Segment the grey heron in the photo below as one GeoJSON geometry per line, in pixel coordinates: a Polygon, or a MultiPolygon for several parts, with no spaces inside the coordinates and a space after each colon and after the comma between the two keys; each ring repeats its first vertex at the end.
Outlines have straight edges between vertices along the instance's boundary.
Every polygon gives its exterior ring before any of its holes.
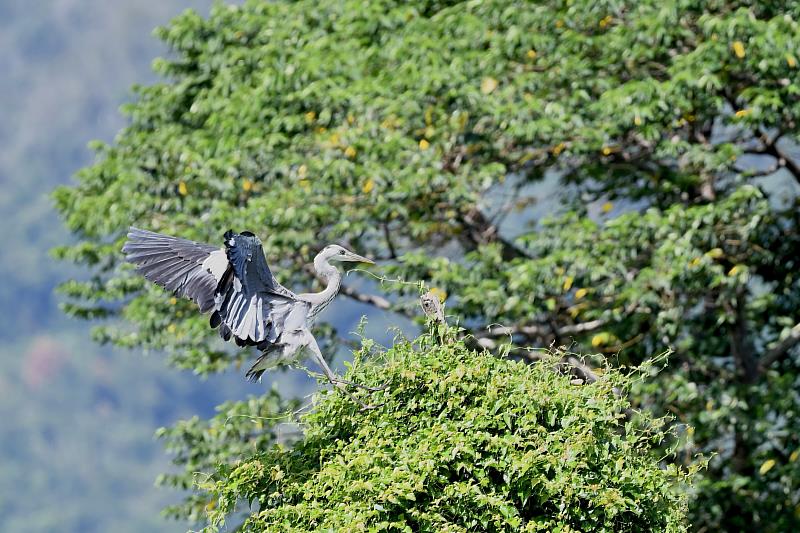
{"type": "Polygon", "coordinates": [[[328,366],[310,329],[315,319],[332,301],[340,289],[342,274],[331,262],[356,262],[374,264],[370,260],[335,244],[326,246],[314,259],[314,267],[318,276],[327,283],[321,292],[296,294],[279,283],[268,266],[260,239],[250,231],[236,233],[231,230],[224,233],[224,247],[201,243],[131,227],[122,250],[127,261],[135,265],[138,274],[181,297],[187,297],[197,304],[201,313],[210,313],[210,326],[218,329],[221,337],[227,341],[233,338],[238,346],[255,346],[262,352],[245,376],[256,382],[266,370],[284,362],[295,362],[304,348],[321,368],[329,381],[340,388],[351,385],[370,390],[379,390],[340,379],[328,366]]]}

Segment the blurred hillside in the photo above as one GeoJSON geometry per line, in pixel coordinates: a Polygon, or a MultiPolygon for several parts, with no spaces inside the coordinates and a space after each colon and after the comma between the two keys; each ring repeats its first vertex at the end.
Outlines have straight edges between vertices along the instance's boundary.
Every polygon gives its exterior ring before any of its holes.
{"type": "Polygon", "coordinates": [[[92,139],[110,140],[124,124],[117,107],[129,98],[131,84],[153,80],[149,62],[165,50],[151,34],[152,29],[189,6],[203,10],[211,3],[206,0],[125,1],[113,2],[66,0],[47,0],[33,3],[20,0],[4,0],[0,5],[0,67],[0,97],[3,119],[0,123],[0,181],[4,193],[0,199],[0,209],[7,228],[4,238],[6,252],[0,259],[0,273],[5,281],[0,290],[0,301],[5,309],[13,309],[12,319],[0,323],[0,338],[18,337],[52,326],[62,319],[54,303],[53,286],[65,277],[64,265],[48,260],[45,252],[51,246],[69,237],[52,211],[48,193],[55,185],[68,183],[73,172],[90,161],[92,156],[85,144],[92,139]]]}
{"type": "Polygon", "coordinates": [[[209,415],[221,401],[259,391],[263,386],[244,385],[239,376],[220,377],[202,383],[192,375],[167,370],[160,357],[112,351],[90,343],[87,324],[66,320],[60,312],[52,288],[71,275],[82,275],[48,257],[48,248],[69,238],[51,207],[48,195],[54,186],[70,182],[70,175],[93,158],[85,144],[94,138],[109,141],[125,123],[116,108],[130,98],[129,86],[153,80],[149,63],[165,50],[150,32],[187,7],[207,11],[209,0],[157,0],[103,2],[95,0],[44,0],[40,2],[5,0],[0,2],[0,107],[3,119],[0,123],[0,216],[4,222],[4,252],[0,257],[0,301],[5,317],[0,323],[0,417],[0,530],[17,532],[168,531],[184,527],[158,518],[158,511],[179,496],[169,491],[152,489],[155,476],[168,468],[169,459],[151,436],[157,427],[194,414],[209,415]]]}

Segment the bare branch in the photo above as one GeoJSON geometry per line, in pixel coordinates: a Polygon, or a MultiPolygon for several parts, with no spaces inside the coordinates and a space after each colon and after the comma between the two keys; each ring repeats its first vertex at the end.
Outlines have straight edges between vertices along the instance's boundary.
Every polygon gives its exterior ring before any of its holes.
{"type": "Polygon", "coordinates": [[[382,223],[382,227],[386,244],[389,251],[390,259],[396,259],[398,256],[392,238],[389,227],[388,221],[382,223]]]}
{"type": "MultiPolygon", "coordinates": [[[[516,335],[525,336],[528,340],[536,338],[544,340],[543,344],[554,342],[559,343],[561,338],[566,336],[584,334],[604,327],[610,323],[611,319],[602,318],[584,322],[559,326],[554,321],[544,325],[511,326],[491,325],[483,331],[475,332],[473,336],[477,344],[481,347],[491,350],[496,347],[495,339],[502,337],[512,337],[516,335]]],[[[624,316],[630,316],[636,309],[638,305],[634,302],[629,304],[624,310],[624,316]]],[[[621,349],[630,345],[626,343],[621,349]]]]}
{"type": "Polygon", "coordinates": [[[386,299],[380,296],[362,293],[350,287],[342,285],[340,289],[340,293],[352,299],[362,303],[366,303],[374,306],[382,310],[391,310],[391,303],[386,299]]]}
{"type": "Polygon", "coordinates": [[[559,328],[559,334],[564,335],[580,334],[598,329],[606,325],[608,321],[604,319],[597,319],[592,321],[570,325],[563,326],[559,328]]]}
{"type": "Polygon", "coordinates": [[[486,331],[476,332],[474,336],[478,345],[488,349],[493,349],[496,345],[495,339],[508,336],[521,335],[527,338],[548,338],[553,336],[560,337],[580,334],[596,330],[606,325],[609,321],[605,319],[597,319],[592,321],[581,323],[561,326],[553,325],[542,326],[538,325],[532,325],[511,327],[490,325],[486,331]]]}
{"type": "Polygon", "coordinates": [[[763,355],[759,364],[760,369],[762,372],[766,370],[774,363],[785,356],[791,348],[800,343],[800,323],[797,323],[790,331],[789,335],[775,346],[763,355]]]}
{"type": "MultiPolygon", "coordinates": [[[[598,381],[600,378],[590,367],[583,363],[573,356],[567,356],[565,359],[566,363],[572,367],[572,373],[588,384],[598,381]]],[[[629,420],[633,418],[635,414],[633,410],[629,407],[624,410],[626,418],[629,420]]],[[[618,397],[622,397],[622,391],[617,387],[612,387],[613,394],[618,397]]]]}
{"type": "Polygon", "coordinates": [[[474,207],[465,213],[460,215],[458,219],[461,224],[465,229],[464,236],[470,243],[477,246],[494,242],[501,244],[502,248],[502,256],[505,261],[523,257],[529,257],[523,250],[515,245],[511,242],[501,237],[497,226],[492,224],[480,210],[474,207]]]}
{"type": "Polygon", "coordinates": [[[538,337],[550,332],[550,329],[535,325],[511,327],[507,326],[489,325],[486,330],[475,334],[476,338],[495,338],[513,335],[523,335],[527,337],[538,337]]]}
{"type": "MultiPolygon", "coordinates": [[[[586,382],[590,383],[598,381],[599,377],[591,368],[583,363],[573,356],[566,357],[566,362],[573,367],[574,371],[573,371],[578,377],[586,382]]],[[[615,390],[615,393],[619,394],[619,392],[615,390]]]]}

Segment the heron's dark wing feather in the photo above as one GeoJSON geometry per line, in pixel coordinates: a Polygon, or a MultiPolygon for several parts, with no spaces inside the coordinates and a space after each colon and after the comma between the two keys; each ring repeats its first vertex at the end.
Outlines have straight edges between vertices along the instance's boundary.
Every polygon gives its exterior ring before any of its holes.
{"type": "Polygon", "coordinates": [[[240,234],[229,231],[225,235],[226,252],[230,267],[220,281],[216,294],[215,311],[211,318],[211,325],[219,324],[221,336],[227,340],[233,336],[239,345],[256,345],[263,349],[277,342],[284,329],[284,323],[291,310],[298,302],[296,295],[278,283],[268,267],[260,240],[253,233],[245,232],[240,234]]]}
{"type": "Polygon", "coordinates": [[[137,271],[147,279],[182,297],[188,297],[197,303],[201,312],[211,311],[214,307],[214,298],[219,279],[227,265],[226,257],[220,248],[214,246],[131,227],[128,235],[128,239],[122,250],[126,255],[126,260],[136,266],[137,271]]]}
{"type": "Polygon", "coordinates": [[[239,234],[229,230],[224,236],[227,256],[236,277],[250,290],[256,290],[270,292],[296,300],[296,295],[279,283],[272,273],[266,260],[260,239],[250,232],[245,231],[239,234]]]}

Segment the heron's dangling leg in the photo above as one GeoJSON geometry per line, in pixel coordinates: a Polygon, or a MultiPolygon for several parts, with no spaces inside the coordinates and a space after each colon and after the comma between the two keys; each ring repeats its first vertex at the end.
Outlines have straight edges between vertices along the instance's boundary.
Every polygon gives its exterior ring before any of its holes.
{"type": "Polygon", "coordinates": [[[346,386],[350,386],[373,392],[381,391],[388,387],[388,383],[378,387],[371,387],[340,378],[333,372],[327,364],[313,336],[309,334],[308,337],[307,347],[312,354],[314,360],[322,369],[326,377],[330,382],[338,387],[346,386]]]}
{"type": "Polygon", "coordinates": [[[385,389],[389,385],[387,384],[381,387],[369,387],[361,385],[339,378],[330,368],[324,359],[315,339],[309,333],[307,346],[314,360],[322,369],[328,381],[363,407],[361,408],[365,410],[374,409],[384,404],[374,405],[366,404],[347,390],[347,386],[353,386],[362,388],[373,392],[385,389]]]}

